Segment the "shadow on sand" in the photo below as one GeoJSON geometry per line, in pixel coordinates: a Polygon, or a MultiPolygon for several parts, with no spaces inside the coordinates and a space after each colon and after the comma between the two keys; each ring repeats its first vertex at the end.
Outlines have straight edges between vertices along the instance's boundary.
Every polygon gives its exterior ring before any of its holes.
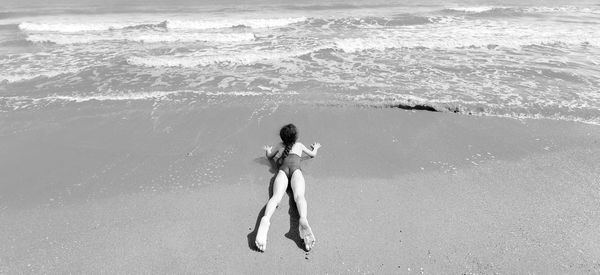
{"type": "MultiPolygon", "coordinates": [[[[299,235],[299,214],[293,196],[293,192],[290,185],[288,184],[286,192],[289,199],[289,209],[288,213],[290,217],[289,222],[290,226],[289,230],[284,236],[295,242],[298,247],[304,250],[305,249],[303,241],[299,235]]],[[[269,199],[273,194],[273,185],[278,172],[277,165],[274,160],[270,160],[265,157],[261,157],[254,159],[255,162],[269,167],[269,172],[273,174],[272,179],[271,177],[268,190],[269,194],[269,199]]],[[[263,206],[258,215],[255,223],[254,230],[247,235],[248,244],[249,248],[255,251],[260,252],[255,244],[255,240],[260,222],[264,214],[266,206],[263,206]]]]}

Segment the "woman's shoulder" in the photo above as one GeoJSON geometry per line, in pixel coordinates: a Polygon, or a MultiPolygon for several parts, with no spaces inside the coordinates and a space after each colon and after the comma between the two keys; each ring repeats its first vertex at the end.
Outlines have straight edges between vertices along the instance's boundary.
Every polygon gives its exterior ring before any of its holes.
{"type": "Polygon", "coordinates": [[[296,142],[294,145],[294,147],[300,147],[301,148],[305,147],[303,143],[299,142],[296,142]]]}

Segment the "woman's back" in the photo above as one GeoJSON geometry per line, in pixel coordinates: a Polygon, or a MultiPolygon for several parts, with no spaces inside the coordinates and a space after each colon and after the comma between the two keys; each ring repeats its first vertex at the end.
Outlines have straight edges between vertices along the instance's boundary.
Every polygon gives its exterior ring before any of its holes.
{"type": "MultiPolygon", "coordinates": [[[[297,143],[294,143],[289,151],[288,156],[293,154],[299,157],[303,156],[302,155],[303,149],[303,144],[299,142],[295,142],[297,143]]],[[[282,148],[281,148],[279,153],[280,157],[285,149],[285,145],[281,144],[282,148]]]]}

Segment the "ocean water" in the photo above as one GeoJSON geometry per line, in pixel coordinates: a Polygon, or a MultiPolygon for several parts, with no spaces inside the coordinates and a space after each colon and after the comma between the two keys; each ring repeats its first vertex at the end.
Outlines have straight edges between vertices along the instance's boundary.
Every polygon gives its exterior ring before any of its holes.
{"type": "Polygon", "coordinates": [[[275,108],[287,104],[303,104],[346,108],[393,107],[427,109],[464,114],[568,120],[600,125],[600,6],[599,2],[521,1],[516,2],[474,1],[455,2],[427,1],[398,3],[389,1],[355,2],[258,1],[237,3],[233,1],[193,4],[177,1],[167,3],[135,1],[125,4],[114,0],[100,5],[91,1],[46,3],[10,1],[0,6],[0,112],[28,112],[41,109],[61,108],[66,105],[120,104],[125,108],[133,102],[151,102],[155,108],[176,104],[199,106],[214,104],[228,105],[266,102],[275,108]]]}

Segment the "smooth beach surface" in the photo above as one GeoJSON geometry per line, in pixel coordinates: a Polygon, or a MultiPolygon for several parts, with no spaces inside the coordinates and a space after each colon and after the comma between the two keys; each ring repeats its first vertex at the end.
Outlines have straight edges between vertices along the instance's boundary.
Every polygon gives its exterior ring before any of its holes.
{"type": "Polygon", "coordinates": [[[0,114],[0,210],[0,273],[226,273],[230,274],[417,273],[561,273],[600,273],[600,126],[563,121],[497,118],[394,109],[309,106],[236,104],[198,108],[184,107],[157,110],[144,102],[132,102],[127,108],[77,103],[56,110],[20,111],[0,114]],[[269,195],[269,185],[274,174],[260,147],[278,141],[278,127],[291,121],[300,128],[300,140],[308,145],[316,140],[324,145],[316,158],[303,161],[303,172],[306,178],[309,220],[318,241],[313,251],[305,252],[298,237],[297,213],[288,193],[272,218],[266,253],[255,252],[253,245],[257,224],[269,195]]]}

